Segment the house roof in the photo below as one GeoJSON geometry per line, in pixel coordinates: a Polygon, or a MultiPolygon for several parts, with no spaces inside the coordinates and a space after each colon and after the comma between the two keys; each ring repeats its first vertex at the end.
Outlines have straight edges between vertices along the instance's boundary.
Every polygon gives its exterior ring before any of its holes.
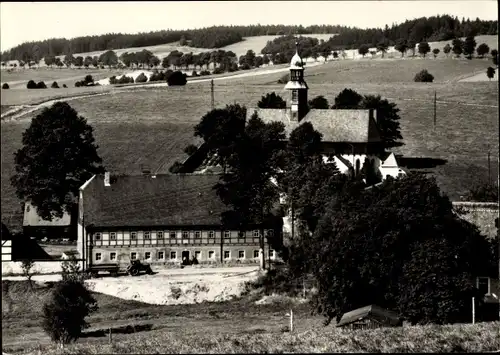
{"type": "Polygon", "coordinates": [[[220,225],[220,214],[227,209],[212,187],[219,181],[219,175],[199,174],[193,174],[169,175],[165,174],[154,177],[146,175],[119,176],[112,180],[109,187],[104,187],[104,178],[101,174],[94,178],[83,192],[85,225],[91,224],[96,227],[106,227],[188,225],[220,225]]]}
{"type": "Polygon", "coordinates": [[[340,321],[336,326],[339,327],[350,324],[368,317],[375,320],[381,324],[390,325],[396,325],[400,324],[400,319],[398,315],[394,312],[389,310],[384,309],[375,305],[369,305],[343,314],[343,315],[340,321]]]}
{"type": "Polygon", "coordinates": [[[30,202],[26,202],[25,204],[23,222],[23,226],[45,227],[62,226],[69,226],[71,223],[71,217],[69,213],[65,212],[61,218],[54,217],[51,221],[43,220],[38,214],[36,208],[30,202]]]}
{"type": "Polygon", "coordinates": [[[303,119],[298,122],[291,118],[290,109],[266,109],[257,108],[247,110],[247,119],[249,119],[255,111],[263,121],[267,123],[275,121],[282,122],[285,126],[285,131],[287,136],[296,128],[301,124],[305,122],[310,122],[317,131],[323,134],[322,140],[325,142],[332,142],[339,143],[343,142],[356,143],[363,143],[380,142],[380,136],[374,120],[370,114],[370,110],[330,109],[311,109],[303,119]]]}

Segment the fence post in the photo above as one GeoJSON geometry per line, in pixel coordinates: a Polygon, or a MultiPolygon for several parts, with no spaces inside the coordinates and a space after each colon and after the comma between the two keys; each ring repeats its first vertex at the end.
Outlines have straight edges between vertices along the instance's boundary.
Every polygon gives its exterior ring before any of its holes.
{"type": "Polygon", "coordinates": [[[291,308],[290,313],[290,333],[294,332],[293,331],[293,311],[291,308]]]}
{"type": "Polygon", "coordinates": [[[475,297],[472,297],[472,324],[475,324],[475,297]]]}
{"type": "Polygon", "coordinates": [[[112,344],[112,330],[110,326],[109,331],[109,344],[112,344]]]}

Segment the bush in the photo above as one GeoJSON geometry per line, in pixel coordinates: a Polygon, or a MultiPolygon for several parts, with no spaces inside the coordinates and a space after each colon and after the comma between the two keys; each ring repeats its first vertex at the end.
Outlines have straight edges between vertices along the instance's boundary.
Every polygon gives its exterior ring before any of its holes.
{"type": "Polygon", "coordinates": [[[59,343],[62,347],[72,341],[76,341],[81,335],[83,330],[89,326],[85,320],[88,315],[97,310],[97,303],[87,288],[81,282],[69,281],[62,281],[56,285],[52,292],[51,296],[43,307],[42,328],[50,337],[54,342],[59,343]]]}
{"type": "Polygon", "coordinates": [[[2,86],[2,89],[9,89],[9,87],[8,83],[4,83],[2,86]]]}
{"type": "Polygon", "coordinates": [[[434,77],[433,76],[433,75],[428,72],[428,71],[424,69],[415,75],[414,81],[417,82],[433,82],[434,77]]]}
{"type": "Polygon", "coordinates": [[[27,84],[27,89],[35,89],[37,88],[37,84],[32,80],[29,80],[27,84]]]}
{"type": "Polygon", "coordinates": [[[246,63],[245,63],[239,67],[239,70],[247,70],[251,69],[250,65],[246,63]]]}
{"type": "Polygon", "coordinates": [[[197,77],[198,75],[196,71],[197,70],[193,70],[192,74],[190,75],[193,77],[197,77]]]}
{"type": "Polygon", "coordinates": [[[41,81],[37,83],[37,87],[35,88],[40,89],[45,89],[47,88],[46,84],[42,81],[41,81]]]}
{"type": "Polygon", "coordinates": [[[144,73],[141,73],[135,80],[136,83],[140,83],[147,82],[148,80],[148,79],[144,73]]]}
{"type": "Polygon", "coordinates": [[[51,86],[51,88],[57,88],[55,89],[59,88],[59,86],[57,82],[55,81],[54,81],[51,86]]]}
{"type": "Polygon", "coordinates": [[[218,67],[219,68],[215,68],[213,71],[213,74],[220,74],[224,73],[224,70],[223,69],[218,67]]]}
{"type": "Polygon", "coordinates": [[[200,76],[203,76],[210,75],[210,72],[206,70],[202,70],[200,73],[200,76]]]}
{"type": "Polygon", "coordinates": [[[92,76],[90,75],[86,75],[83,82],[84,82],[84,85],[93,84],[94,82],[94,80],[92,76]]]}
{"type": "Polygon", "coordinates": [[[167,79],[167,82],[169,86],[177,86],[186,85],[187,82],[186,75],[179,71],[175,71],[177,72],[173,72],[167,79]]]}
{"type": "Polygon", "coordinates": [[[80,81],[78,81],[75,83],[75,87],[81,87],[82,85],[80,81]]]}
{"type": "Polygon", "coordinates": [[[113,85],[117,83],[116,75],[115,77],[114,75],[110,77],[109,80],[110,84],[113,85]]]}
{"type": "Polygon", "coordinates": [[[134,83],[134,79],[132,77],[128,77],[124,75],[119,79],[118,78],[117,84],[123,84],[134,83]]]}
{"type": "Polygon", "coordinates": [[[63,84],[63,88],[67,88],[67,85],[65,84],[63,84]]]}

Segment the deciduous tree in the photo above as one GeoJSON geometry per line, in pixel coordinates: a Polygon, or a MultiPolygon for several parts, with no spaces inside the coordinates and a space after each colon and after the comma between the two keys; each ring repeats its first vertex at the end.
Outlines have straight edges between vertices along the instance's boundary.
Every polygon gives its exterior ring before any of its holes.
{"type": "Polygon", "coordinates": [[[406,40],[402,39],[401,39],[396,43],[395,48],[396,50],[401,53],[401,57],[404,57],[404,55],[408,49],[408,45],[406,40]]]}
{"type": "Polygon", "coordinates": [[[369,49],[368,45],[364,44],[362,45],[358,48],[358,53],[364,57],[369,51],[369,49]]]}
{"type": "Polygon", "coordinates": [[[457,38],[452,41],[452,50],[454,54],[455,54],[458,59],[463,52],[463,50],[464,42],[458,38],[457,38]]]}
{"type": "Polygon", "coordinates": [[[435,59],[440,52],[441,51],[437,48],[434,48],[432,51],[432,52],[434,56],[435,59]]]}
{"type": "Polygon", "coordinates": [[[426,42],[420,42],[418,46],[418,52],[423,55],[424,59],[426,56],[426,54],[430,52],[430,47],[428,43],[426,42]]]}
{"type": "Polygon", "coordinates": [[[482,43],[477,47],[476,51],[479,57],[480,56],[482,59],[484,56],[484,55],[488,54],[490,50],[488,45],[484,43],[482,43]]]}
{"type": "Polygon", "coordinates": [[[343,90],[336,96],[334,102],[336,103],[332,107],[332,109],[358,109],[363,97],[355,91],[347,88],[343,90]]]}
{"type": "Polygon", "coordinates": [[[264,97],[263,95],[258,103],[258,107],[261,108],[268,108],[279,109],[286,108],[286,102],[282,97],[278,95],[274,92],[270,93],[267,93],[264,97]]]}
{"type": "Polygon", "coordinates": [[[472,59],[472,56],[475,50],[476,44],[475,38],[472,36],[467,36],[464,42],[463,43],[463,52],[464,54],[469,60],[472,59]]]}
{"type": "Polygon", "coordinates": [[[109,50],[101,54],[101,55],[98,60],[100,62],[104,65],[109,67],[110,70],[112,65],[113,66],[117,65],[118,61],[118,58],[116,54],[113,50],[109,50]]]}
{"type": "Polygon", "coordinates": [[[491,67],[488,67],[487,70],[487,76],[489,79],[490,80],[494,77],[495,73],[495,69],[491,67]]]}
{"type": "Polygon", "coordinates": [[[404,178],[386,180],[379,188],[375,187],[368,190],[349,184],[331,200],[316,229],[308,242],[312,249],[309,253],[319,291],[314,301],[318,311],[325,316],[327,323],[334,318],[339,320],[343,313],[371,304],[394,310],[411,323],[436,323],[469,322],[471,309],[470,302],[472,296],[481,297],[474,284],[475,276],[491,274],[496,265],[491,244],[479,233],[478,229],[455,214],[450,200],[441,194],[434,179],[414,174],[404,178]]]}
{"type": "Polygon", "coordinates": [[[324,96],[320,95],[315,97],[308,102],[309,107],[313,109],[327,109],[330,107],[328,101],[324,96]]]}
{"type": "Polygon", "coordinates": [[[15,175],[10,179],[16,190],[17,196],[24,201],[29,200],[36,208],[39,215],[46,220],[50,220],[54,217],[62,217],[64,211],[74,214],[74,208],[78,198],[79,187],[93,175],[105,171],[101,165],[102,161],[98,154],[93,135],[93,129],[82,116],[78,116],[77,112],[65,102],[59,102],[45,109],[32,120],[31,124],[23,134],[22,139],[23,147],[15,153],[15,175]]]}
{"type": "Polygon", "coordinates": [[[451,47],[449,43],[448,43],[444,46],[443,51],[447,57],[451,50],[451,47]]]}

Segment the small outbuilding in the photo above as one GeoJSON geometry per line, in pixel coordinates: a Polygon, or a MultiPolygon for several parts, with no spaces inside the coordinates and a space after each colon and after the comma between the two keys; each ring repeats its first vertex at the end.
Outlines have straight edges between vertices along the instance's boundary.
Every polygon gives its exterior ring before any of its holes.
{"type": "Polygon", "coordinates": [[[375,305],[370,305],[345,313],[342,317],[340,321],[336,326],[351,329],[371,329],[383,327],[393,327],[402,326],[402,321],[398,314],[394,312],[375,305]]]}

